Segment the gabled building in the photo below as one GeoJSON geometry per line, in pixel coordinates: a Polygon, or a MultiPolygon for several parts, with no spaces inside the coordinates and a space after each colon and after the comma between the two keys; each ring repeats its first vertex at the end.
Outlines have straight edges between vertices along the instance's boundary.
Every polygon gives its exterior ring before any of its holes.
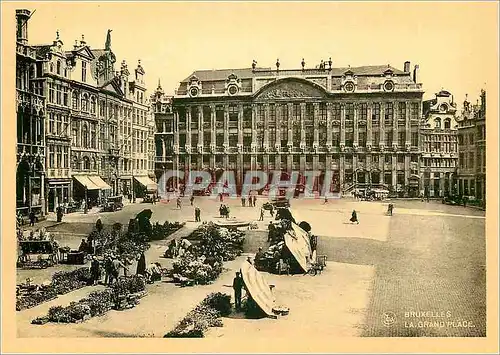
{"type": "Polygon", "coordinates": [[[43,84],[40,79],[45,60],[39,58],[36,49],[28,44],[28,28],[29,20],[32,14],[29,10],[20,9],[16,11],[17,28],[16,33],[16,103],[17,125],[16,174],[16,212],[26,215],[32,211],[38,215],[45,215],[45,159],[46,155],[45,140],[46,108],[46,99],[43,84]]]}
{"type": "Polygon", "coordinates": [[[468,196],[472,199],[481,200],[484,207],[486,202],[486,108],[486,92],[482,89],[480,95],[480,100],[474,105],[466,99],[463,104],[461,115],[457,118],[458,126],[459,161],[458,168],[458,193],[463,196],[468,196]]]}
{"type": "Polygon", "coordinates": [[[424,117],[421,126],[421,167],[424,189],[424,196],[429,197],[442,197],[455,194],[456,190],[458,155],[458,146],[456,113],[457,109],[451,93],[442,89],[440,92],[436,94],[434,99],[423,102],[423,111],[424,117]]]}

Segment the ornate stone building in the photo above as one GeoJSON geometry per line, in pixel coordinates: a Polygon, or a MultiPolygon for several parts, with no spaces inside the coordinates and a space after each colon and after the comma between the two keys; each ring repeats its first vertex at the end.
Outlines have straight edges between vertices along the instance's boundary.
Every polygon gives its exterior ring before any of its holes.
{"type": "Polygon", "coordinates": [[[92,204],[97,204],[104,196],[133,193],[142,194],[146,186],[152,184],[150,177],[154,176],[154,150],[153,146],[154,130],[154,122],[146,95],[144,76],[145,72],[140,63],[131,75],[124,60],[121,64],[119,71],[115,71],[116,56],[111,49],[111,30],[108,30],[104,49],[91,49],[83,38],[76,42],[71,50],[63,50],[63,44],[58,33],[53,44],[32,46],[40,62],[37,73],[37,81],[40,88],[47,96],[47,118],[45,127],[47,146],[46,163],[47,169],[47,179],[46,190],[48,210],[53,211],[59,204],[67,202],[71,199],[78,200],[86,199],[92,204]]]}
{"type": "Polygon", "coordinates": [[[196,71],[180,83],[173,100],[174,119],[173,128],[173,169],[189,170],[198,169],[210,171],[214,179],[218,180],[224,170],[235,170],[237,183],[241,185],[245,170],[281,171],[289,174],[293,170],[301,172],[300,182],[304,182],[303,175],[307,170],[318,170],[322,172],[314,187],[317,191],[322,185],[327,170],[333,171],[332,190],[346,193],[369,186],[390,188],[401,195],[418,195],[420,190],[419,163],[419,127],[422,111],[422,86],[418,80],[418,66],[411,72],[409,62],[404,63],[404,71],[387,66],[368,66],[352,68],[333,68],[331,60],[314,69],[307,69],[303,60],[301,69],[281,70],[277,61],[275,69],[257,67],[255,61],[250,69],[204,70],[196,71]]]}
{"type": "Polygon", "coordinates": [[[157,181],[158,181],[163,173],[174,168],[173,163],[174,116],[172,109],[172,97],[166,96],[159,82],[159,85],[151,99],[152,106],[152,110],[154,113],[156,127],[155,134],[155,149],[156,153],[155,162],[155,170],[157,181]]]}
{"type": "Polygon", "coordinates": [[[459,152],[458,175],[458,193],[463,196],[469,196],[481,201],[485,206],[486,192],[486,95],[486,91],[482,90],[478,101],[474,106],[467,99],[464,101],[462,113],[457,119],[458,123],[458,138],[459,152]]]}
{"type": "Polygon", "coordinates": [[[458,146],[456,114],[457,109],[452,94],[443,90],[436,94],[434,99],[425,101],[423,103],[424,120],[421,126],[421,149],[422,153],[421,164],[422,174],[424,189],[424,196],[429,197],[442,197],[456,194],[456,189],[458,158],[458,146]]]}
{"type": "Polygon", "coordinates": [[[45,193],[44,189],[45,179],[45,131],[46,107],[43,85],[38,79],[41,74],[42,61],[37,58],[36,50],[28,44],[28,24],[31,14],[29,10],[21,9],[16,11],[17,28],[16,35],[16,111],[17,115],[16,190],[16,208],[19,213],[26,214],[33,211],[37,214],[45,214],[45,193]]]}

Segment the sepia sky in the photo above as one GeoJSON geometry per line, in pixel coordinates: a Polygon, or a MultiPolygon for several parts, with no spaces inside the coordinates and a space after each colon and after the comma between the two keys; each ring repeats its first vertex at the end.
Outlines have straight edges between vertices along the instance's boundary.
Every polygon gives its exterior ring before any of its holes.
{"type": "Polygon", "coordinates": [[[296,2],[254,3],[197,3],[175,2],[140,3],[125,2],[93,3],[43,3],[16,3],[15,7],[36,10],[29,23],[29,44],[47,44],[54,40],[58,29],[66,49],[71,49],[76,39],[80,40],[83,33],[90,48],[104,48],[107,29],[112,29],[112,48],[117,57],[117,70],[122,59],[126,59],[130,69],[135,68],[139,58],[146,72],[146,82],[150,92],[156,88],[159,78],[165,91],[172,94],[180,81],[197,69],[232,68],[250,67],[253,59],[257,60],[259,66],[275,67],[276,58],[280,59],[281,69],[299,68],[301,59],[305,57],[306,67],[313,67],[322,60],[331,57],[335,66],[390,65],[402,69],[405,60],[420,65],[421,81],[426,92],[424,98],[431,98],[442,88],[452,91],[457,102],[462,102],[467,92],[474,102],[490,76],[498,74],[490,68],[496,68],[498,50],[497,33],[497,3],[451,3],[331,3],[327,2],[305,3],[296,2]]]}

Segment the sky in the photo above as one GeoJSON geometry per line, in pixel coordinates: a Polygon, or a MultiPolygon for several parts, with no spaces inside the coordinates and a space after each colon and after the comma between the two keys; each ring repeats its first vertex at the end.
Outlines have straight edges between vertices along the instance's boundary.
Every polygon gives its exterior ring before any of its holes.
{"type": "Polygon", "coordinates": [[[274,67],[278,57],[282,69],[299,68],[303,57],[307,67],[313,67],[323,59],[332,58],[333,66],[389,65],[401,69],[407,60],[420,66],[420,78],[425,90],[424,99],[433,98],[435,93],[442,89],[449,90],[460,104],[467,93],[472,101],[476,100],[481,89],[493,84],[491,78],[497,79],[498,42],[497,3],[453,3],[448,2],[432,3],[331,3],[327,2],[307,3],[294,2],[252,3],[161,2],[153,3],[112,2],[106,3],[33,3],[16,3],[14,7],[36,10],[29,23],[29,44],[45,44],[54,41],[57,29],[66,49],[71,49],[76,39],[80,40],[83,33],[90,48],[103,48],[108,28],[112,30],[112,49],[117,57],[116,71],[124,58],[130,69],[135,68],[139,59],[146,72],[146,83],[150,94],[157,86],[159,78],[166,93],[173,94],[180,82],[195,70],[251,67],[252,60],[256,60],[259,66],[274,67]]]}

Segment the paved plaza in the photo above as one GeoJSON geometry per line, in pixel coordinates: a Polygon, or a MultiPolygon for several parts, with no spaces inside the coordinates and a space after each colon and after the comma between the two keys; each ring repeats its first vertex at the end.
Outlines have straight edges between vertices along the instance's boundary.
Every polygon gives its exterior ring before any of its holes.
{"type": "MultiPolygon", "coordinates": [[[[290,315],[277,319],[246,320],[235,314],[223,319],[224,327],[209,330],[208,337],[252,338],[272,334],[283,336],[364,336],[368,337],[391,336],[485,336],[486,299],[485,260],[485,212],[467,207],[442,205],[440,201],[394,200],[394,214],[391,218],[385,214],[388,202],[365,202],[344,199],[330,201],[325,205],[322,200],[291,200],[295,219],[309,221],[314,234],[319,235],[318,252],[328,256],[327,267],[322,274],[315,276],[265,274],[265,278],[274,286],[277,303],[290,308],[290,315]],[[353,208],[358,212],[360,225],[348,223],[353,208]]],[[[65,305],[94,291],[97,287],[86,287],[25,311],[17,312],[17,329],[19,337],[122,337],[161,337],[210,292],[217,291],[232,293],[231,284],[234,273],[247,255],[253,255],[259,246],[266,246],[266,228],[271,218],[267,211],[264,221],[258,222],[259,230],[248,231],[243,256],[225,265],[227,270],[212,285],[180,288],[171,283],[162,282],[147,286],[148,294],[137,307],[126,311],[113,311],[79,324],[47,324],[42,326],[30,325],[32,319],[45,313],[53,305],[65,305]]],[[[186,226],[166,240],[154,242],[146,254],[147,262],[159,260],[167,268],[171,260],[161,258],[169,239],[186,235],[198,225],[194,221],[194,209],[185,197],[181,210],[176,208],[175,202],[151,204],[127,204],[122,211],[111,213],[76,213],[65,216],[61,225],[49,220],[41,223],[55,234],[62,245],[77,247],[80,240],[90,232],[98,217],[107,225],[117,222],[126,223],[145,207],[153,211],[152,221],[186,221],[186,226]]],[[[257,201],[257,207],[242,207],[240,199],[227,199],[223,202],[230,206],[232,217],[258,221],[263,198],[257,201]]],[[[220,201],[199,196],[193,203],[202,210],[202,221],[217,219],[220,201]]],[[[44,282],[56,270],[78,266],[59,266],[43,270],[18,270],[18,283],[30,276],[35,282],[44,282]]]]}

